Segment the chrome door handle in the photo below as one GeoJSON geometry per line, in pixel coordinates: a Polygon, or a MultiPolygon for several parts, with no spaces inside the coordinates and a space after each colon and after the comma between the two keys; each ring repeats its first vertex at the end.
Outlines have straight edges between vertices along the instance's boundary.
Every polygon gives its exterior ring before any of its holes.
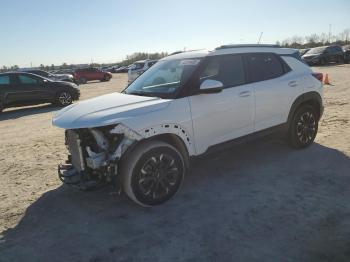
{"type": "Polygon", "coordinates": [[[239,92],[239,97],[247,97],[251,95],[251,92],[249,91],[244,91],[240,93],[239,92]]]}
{"type": "Polygon", "coordinates": [[[287,84],[291,87],[295,87],[298,86],[298,83],[295,81],[291,81],[287,84]]]}

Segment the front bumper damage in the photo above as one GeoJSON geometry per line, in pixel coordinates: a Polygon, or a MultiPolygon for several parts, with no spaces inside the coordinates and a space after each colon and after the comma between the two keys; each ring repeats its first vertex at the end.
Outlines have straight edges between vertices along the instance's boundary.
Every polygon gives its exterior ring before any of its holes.
{"type": "Polygon", "coordinates": [[[115,126],[77,130],[66,130],[66,143],[69,153],[66,163],[58,165],[58,175],[61,181],[66,184],[82,190],[92,190],[111,183],[118,185],[118,167],[119,161],[123,154],[135,143],[144,138],[139,133],[122,124],[119,124],[115,126]]]}

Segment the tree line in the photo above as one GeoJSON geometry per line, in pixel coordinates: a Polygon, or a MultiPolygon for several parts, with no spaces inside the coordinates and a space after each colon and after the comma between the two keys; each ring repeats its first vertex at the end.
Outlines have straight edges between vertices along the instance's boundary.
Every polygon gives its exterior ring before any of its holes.
{"type": "Polygon", "coordinates": [[[337,35],[333,35],[329,33],[313,34],[305,36],[300,36],[296,35],[292,37],[286,39],[282,41],[277,41],[276,44],[285,47],[298,48],[296,49],[307,48],[311,48],[319,46],[332,45],[332,44],[341,45],[345,45],[350,44],[350,29],[346,29],[337,35]]]}
{"type": "MultiPolygon", "coordinates": [[[[121,66],[126,66],[132,64],[137,61],[139,60],[143,60],[147,59],[156,60],[160,59],[168,55],[169,54],[165,52],[153,53],[140,52],[136,52],[134,53],[126,56],[126,58],[120,62],[112,63],[92,63],[85,65],[88,66],[95,67],[112,66],[116,65],[121,66]]],[[[55,64],[48,65],[40,64],[39,69],[46,71],[50,71],[64,69],[74,69],[78,67],[79,67],[79,65],[63,63],[62,65],[53,65],[55,64]]],[[[19,69],[19,66],[15,65],[13,66],[9,66],[11,67],[4,66],[0,68],[0,72],[15,71],[19,69]]]]}

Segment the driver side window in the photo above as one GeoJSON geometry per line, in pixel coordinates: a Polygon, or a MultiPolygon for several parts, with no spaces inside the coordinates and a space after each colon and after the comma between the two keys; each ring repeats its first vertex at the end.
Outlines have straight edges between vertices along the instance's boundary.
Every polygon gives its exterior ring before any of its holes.
{"type": "Polygon", "coordinates": [[[203,71],[200,77],[200,83],[207,79],[215,80],[219,81],[223,83],[224,88],[232,87],[244,84],[245,82],[245,74],[243,62],[243,59],[241,55],[223,55],[221,56],[212,57],[203,71]]]}

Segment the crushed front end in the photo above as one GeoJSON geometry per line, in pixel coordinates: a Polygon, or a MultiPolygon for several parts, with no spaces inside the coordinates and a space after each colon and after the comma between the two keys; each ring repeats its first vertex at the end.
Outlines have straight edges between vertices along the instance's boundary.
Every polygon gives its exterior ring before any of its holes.
{"type": "Polygon", "coordinates": [[[66,184],[71,185],[83,190],[89,190],[112,183],[118,184],[118,164],[121,157],[135,142],[144,138],[136,132],[121,124],[110,126],[93,128],[75,129],[66,130],[65,135],[66,145],[69,152],[68,159],[65,164],[58,165],[58,173],[60,180],[66,184]]]}

